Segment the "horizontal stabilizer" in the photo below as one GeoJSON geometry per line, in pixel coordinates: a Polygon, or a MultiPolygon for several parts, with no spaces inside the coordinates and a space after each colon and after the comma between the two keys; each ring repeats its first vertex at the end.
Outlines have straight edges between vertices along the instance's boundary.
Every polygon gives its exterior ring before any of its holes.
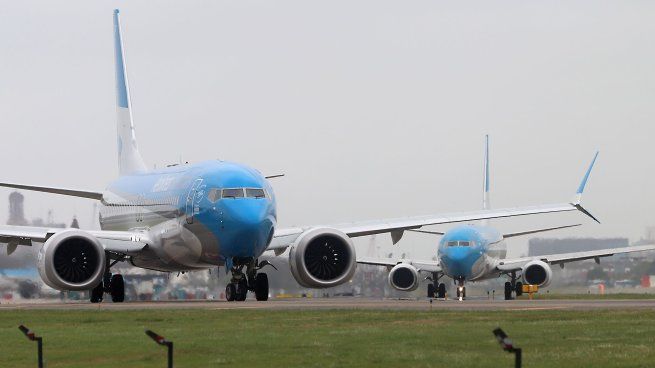
{"type": "Polygon", "coordinates": [[[47,187],[24,185],[8,183],[0,183],[0,187],[4,187],[34,191],[50,193],[70,196],[84,198],[99,200],[103,200],[103,195],[101,192],[97,192],[81,190],[60,188],[51,187],[47,187]]]}
{"type": "Polygon", "coordinates": [[[573,225],[568,225],[556,227],[547,228],[531,230],[522,232],[511,233],[503,234],[503,238],[508,238],[527,235],[544,232],[562,229],[580,226],[583,224],[575,224],[573,225]]]}

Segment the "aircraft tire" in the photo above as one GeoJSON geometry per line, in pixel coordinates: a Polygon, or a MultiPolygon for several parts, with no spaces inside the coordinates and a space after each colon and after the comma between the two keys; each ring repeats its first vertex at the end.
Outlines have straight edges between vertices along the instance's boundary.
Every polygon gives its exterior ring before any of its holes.
{"type": "Polygon", "coordinates": [[[430,283],[427,287],[427,297],[430,298],[434,298],[435,296],[435,288],[434,284],[430,283]]]}
{"type": "Polygon", "coordinates": [[[238,301],[245,301],[247,296],[248,290],[248,285],[247,281],[244,276],[239,282],[236,286],[235,300],[238,301]]]}
{"type": "Polygon", "coordinates": [[[235,300],[236,292],[236,288],[234,284],[230,283],[231,284],[227,284],[226,288],[225,295],[227,301],[230,302],[235,300]]]}
{"type": "Polygon", "coordinates": [[[90,302],[93,303],[98,303],[102,302],[103,299],[104,287],[102,282],[100,282],[95,288],[90,291],[90,302]]]}
{"type": "Polygon", "coordinates": [[[521,296],[523,293],[523,291],[522,286],[523,286],[522,282],[518,281],[520,282],[516,282],[516,287],[515,292],[517,297],[521,296]]]}
{"type": "Polygon", "coordinates": [[[505,283],[504,292],[505,300],[511,300],[512,298],[512,289],[510,281],[505,283]]]}
{"type": "Polygon", "coordinates": [[[264,301],[268,300],[269,288],[269,284],[267,274],[263,273],[258,273],[255,278],[255,295],[257,301],[264,301]]]}
{"type": "Polygon", "coordinates": [[[466,288],[464,285],[462,288],[462,298],[466,298],[466,288]]]}
{"type": "Polygon", "coordinates": [[[123,276],[120,274],[115,274],[111,276],[110,287],[110,291],[112,302],[116,303],[120,303],[124,302],[125,298],[125,288],[123,276]]]}
{"type": "Polygon", "coordinates": [[[437,295],[438,298],[445,299],[446,293],[446,287],[444,283],[440,283],[438,286],[437,295]]]}

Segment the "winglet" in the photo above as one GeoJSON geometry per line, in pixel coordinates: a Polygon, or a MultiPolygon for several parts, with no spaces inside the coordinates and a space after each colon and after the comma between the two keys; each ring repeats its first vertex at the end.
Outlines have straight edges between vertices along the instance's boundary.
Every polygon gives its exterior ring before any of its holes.
{"type": "Polygon", "coordinates": [[[599,153],[599,151],[597,151],[580,184],[576,193],[576,198],[575,196],[574,204],[578,204],[581,202],[581,198],[588,180],[599,153]]]}
{"type": "Polygon", "coordinates": [[[588,180],[594,165],[599,154],[599,151],[597,151],[588,168],[579,186],[573,201],[571,204],[578,209],[578,210],[591,218],[596,222],[600,223],[600,221],[596,218],[588,211],[584,208],[581,204],[582,195],[586,186],[588,180]]]}

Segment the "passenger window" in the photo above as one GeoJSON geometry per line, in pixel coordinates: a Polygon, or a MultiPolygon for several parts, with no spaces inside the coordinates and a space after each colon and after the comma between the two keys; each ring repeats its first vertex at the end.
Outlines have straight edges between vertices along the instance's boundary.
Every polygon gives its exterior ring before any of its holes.
{"type": "Polygon", "coordinates": [[[246,197],[251,198],[265,198],[265,193],[263,189],[253,188],[246,188],[246,197]]]}
{"type": "Polygon", "coordinates": [[[219,189],[215,189],[215,188],[209,190],[207,197],[210,202],[214,203],[220,199],[221,197],[221,190],[219,189]]]}
{"type": "Polygon", "coordinates": [[[243,188],[235,188],[231,189],[223,189],[222,194],[222,198],[240,198],[244,197],[244,193],[243,188]]]}

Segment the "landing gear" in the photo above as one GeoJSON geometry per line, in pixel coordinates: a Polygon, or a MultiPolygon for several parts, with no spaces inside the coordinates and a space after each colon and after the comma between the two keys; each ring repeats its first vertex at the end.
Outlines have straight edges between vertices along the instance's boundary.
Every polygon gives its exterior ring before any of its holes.
{"type": "Polygon", "coordinates": [[[264,301],[268,300],[269,286],[267,274],[263,273],[258,273],[255,278],[255,285],[254,290],[255,292],[256,300],[260,301],[264,301]]]}
{"type": "Polygon", "coordinates": [[[233,301],[235,300],[236,296],[236,288],[235,284],[231,283],[229,283],[226,287],[225,295],[228,302],[233,301]]]}
{"type": "Polygon", "coordinates": [[[506,282],[504,288],[504,294],[505,300],[512,300],[512,286],[511,282],[506,282]]]}
{"type": "Polygon", "coordinates": [[[512,293],[514,292],[517,297],[522,295],[522,282],[517,282],[517,277],[516,272],[512,272],[509,274],[511,281],[505,282],[505,300],[510,300],[514,299],[512,293]]]}
{"type": "Polygon", "coordinates": [[[267,261],[263,261],[259,263],[254,259],[235,259],[232,269],[232,278],[226,289],[226,299],[229,301],[246,301],[248,291],[253,291],[257,301],[264,301],[268,299],[269,289],[268,276],[264,273],[257,272],[262,268],[268,265],[274,266],[267,261]],[[242,272],[244,267],[246,267],[246,273],[242,272]]]}
{"type": "Polygon", "coordinates": [[[446,286],[444,283],[440,283],[437,288],[437,298],[444,299],[445,299],[446,295],[446,286]]]}
{"type": "Polygon", "coordinates": [[[121,274],[113,274],[110,272],[110,268],[122,259],[115,260],[113,263],[107,256],[107,261],[105,269],[106,270],[102,280],[90,293],[90,303],[99,303],[103,301],[104,293],[107,293],[111,295],[112,302],[119,303],[124,302],[125,298],[125,285],[123,277],[121,274]]]}
{"type": "Polygon", "coordinates": [[[237,283],[236,287],[236,291],[235,300],[238,301],[245,301],[247,297],[248,289],[248,283],[245,277],[241,279],[237,283]]]}
{"type": "Polygon", "coordinates": [[[90,302],[93,303],[98,303],[102,302],[104,291],[103,284],[101,281],[95,288],[91,290],[90,295],[90,302]]]}
{"type": "Polygon", "coordinates": [[[445,299],[446,293],[446,287],[444,283],[440,283],[439,281],[443,274],[438,272],[433,272],[431,276],[425,279],[432,281],[428,286],[427,291],[428,298],[434,298],[445,299]]]}
{"type": "Polygon", "coordinates": [[[125,293],[124,280],[122,274],[115,274],[111,276],[110,283],[110,291],[112,302],[117,303],[124,302],[125,298],[125,293]]]}
{"type": "Polygon", "coordinates": [[[466,287],[464,286],[458,286],[457,289],[457,298],[460,298],[458,299],[462,300],[466,298],[466,287]]]}

